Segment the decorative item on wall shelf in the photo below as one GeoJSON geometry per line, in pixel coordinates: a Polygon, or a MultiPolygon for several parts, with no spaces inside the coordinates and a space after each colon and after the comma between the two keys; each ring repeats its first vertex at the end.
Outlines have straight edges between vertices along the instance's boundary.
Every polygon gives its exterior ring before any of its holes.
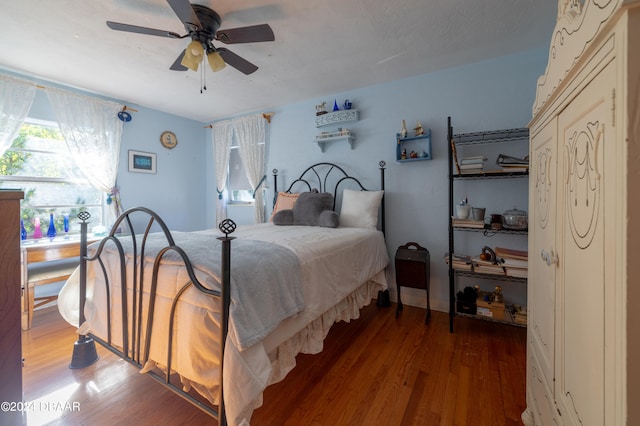
{"type": "Polygon", "coordinates": [[[402,126],[400,134],[399,134],[401,138],[406,138],[408,135],[408,131],[406,127],[406,123],[405,120],[402,120],[402,126]]]}
{"type": "Polygon", "coordinates": [[[150,173],[156,173],[156,153],[140,152],[142,151],[129,150],[128,153],[129,160],[128,163],[128,168],[129,172],[150,173]]]}
{"type": "Polygon", "coordinates": [[[346,110],[350,110],[352,107],[352,102],[348,99],[346,99],[343,104],[343,109],[346,110]]]}
{"type": "Polygon", "coordinates": [[[173,132],[169,131],[165,131],[161,133],[160,139],[162,146],[168,149],[173,149],[177,144],[178,143],[176,135],[173,132]]]}
{"type": "Polygon", "coordinates": [[[316,108],[316,116],[327,114],[326,107],[326,102],[324,101],[314,107],[316,108]]]}
{"type": "Polygon", "coordinates": [[[334,113],[335,111],[339,111],[341,109],[338,107],[337,100],[334,100],[334,104],[333,109],[334,113]]]}
{"type": "Polygon", "coordinates": [[[420,136],[424,134],[424,130],[420,122],[419,120],[415,129],[414,127],[415,135],[416,136],[420,136]]]}
{"type": "MultiPolygon", "coordinates": [[[[401,162],[432,160],[431,149],[431,130],[428,128],[426,132],[418,136],[410,137],[403,136],[401,133],[396,134],[396,161],[401,162]]],[[[404,119],[403,121],[403,126],[405,126],[404,119]]]]}

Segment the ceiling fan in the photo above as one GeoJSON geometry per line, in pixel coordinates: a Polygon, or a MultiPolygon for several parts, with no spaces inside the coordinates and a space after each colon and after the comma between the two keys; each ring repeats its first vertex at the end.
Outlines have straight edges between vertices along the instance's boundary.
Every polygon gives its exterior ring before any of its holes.
{"type": "Polygon", "coordinates": [[[268,24],[255,25],[223,30],[219,30],[221,23],[221,18],[216,12],[205,6],[191,3],[187,0],[166,0],[184,25],[187,34],[183,35],[168,31],[132,25],[110,21],[106,22],[107,26],[114,30],[172,38],[182,39],[188,37],[192,40],[170,67],[171,70],[180,71],[192,70],[197,71],[199,64],[204,60],[205,54],[211,68],[214,72],[224,68],[228,64],[247,75],[256,71],[258,67],[245,59],[225,48],[216,48],[213,44],[213,40],[229,44],[275,41],[274,33],[268,24]]]}

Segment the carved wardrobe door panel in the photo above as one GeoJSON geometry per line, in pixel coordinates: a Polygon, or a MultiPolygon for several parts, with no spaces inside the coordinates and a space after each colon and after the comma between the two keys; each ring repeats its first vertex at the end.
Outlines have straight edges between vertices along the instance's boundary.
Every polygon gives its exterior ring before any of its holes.
{"type": "Polygon", "coordinates": [[[562,240],[556,286],[556,334],[555,397],[564,422],[568,424],[607,424],[604,417],[606,359],[605,354],[605,334],[608,328],[606,307],[607,291],[615,294],[615,289],[607,289],[606,263],[608,259],[605,242],[605,200],[606,187],[611,185],[615,178],[615,130],[612,126],[612,95],[616,80],[615,67],[612,62],[592,80],[560,115],[558,122],[558,147],[562,160],[558,175],[559,229],[561,233],[556,237],[562,240]]]}
{"type": "Polygon", "coordinates": [[[556,199],[558,154],[557,149],[557,118],[553,117],[543,128],[531,137],[530,152],[530,183],[529,200],[530,212],[529,227],[529,280],[535,284],[528,287],[528,303],[530,307],[528,315],[529,341],[530,349],[536,353],[529,353],[529,357],[535,356],[536,362],[530,358],[532,381],[535,389],[534,396],[539,417],[546,423],[550,424],[554,403],[552,398],[554,370],[555,304],[555,286],[557,266],[556,224],[557,204],[556,199]]]}

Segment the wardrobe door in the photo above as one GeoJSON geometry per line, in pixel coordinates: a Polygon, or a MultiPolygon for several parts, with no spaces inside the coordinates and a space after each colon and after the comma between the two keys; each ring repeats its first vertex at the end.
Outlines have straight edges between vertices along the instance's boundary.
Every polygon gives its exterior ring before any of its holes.
{"type": "Polygon", "coordinates": [[[615,130],[612,125],[612,95],[616,79],[615,62],[611,62],[589,83],[560,115],[558,121],[559,143],[562,159],[559,175],[558,201],[560,213],[558,217],[559,239],[563,240],[559,252],[559,267],[556,279],[556,299],[555,396],[564,424],[602,425],[608,424],[604,416],[606,360],[605,334],[609,330],[615,330],[615,324],[607,323],[609,301],[615,294],[615,277],[606,276],[607,258],[605,235],[606,220],[605,211],[605,188],[615,182],[615,167],[611,166],[616,147],[615,130]]]}
{"type": "Polygon", "coordinates": [[[557,152],[557,118],[553,117],[545,126],[532,132],[530,147],[529,236],[529,246],[528,325],[529,357],[535,357],[535,362],[530,359],[531,378],[534,390],[531,396],[535,400],[536,416],[539,424],[551,424],[554,401],[553,394],[555,317],[555,286],[557,266],[556,222],[557,206],[556,198],[558,157],[557,152]]]}

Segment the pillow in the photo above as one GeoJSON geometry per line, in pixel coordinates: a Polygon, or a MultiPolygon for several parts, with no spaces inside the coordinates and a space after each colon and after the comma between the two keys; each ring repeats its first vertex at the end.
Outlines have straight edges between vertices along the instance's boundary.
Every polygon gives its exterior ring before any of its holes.
{"type": "Polygon", "coordinates": [[[339,224],[339,217],[338,213],[332,210],[324,210],[319,217],[319,221],[318,226],[323,227],[333,228],[337,228],[339,224]]]}
{"type": "Polygon", "coordinates": [[[329,193],[324,193],[304,192],[299,195],[298,199],[293,207],[293,225],[320,226],[320,214],[326,210],[332,211],[333,206],[333,195],[329,193]]]}
{"type": "Polygon", "coordinates": [[[292,209],[295,204],[297,199],[300,194],[296,193],[295,194],[284,192],[279,192],[276,199],[276,203],[273,210],[270,220],[273,222],[274,217],[276,213],[282,210],[288,210],[292,209]]]}
{"type": "Polygon", "coordinates": [[[345,189],[343,193],[342,203],[339,222],[341,227],[377,228],[378,220],[378,211],[384,191],[364,191],[345,189]]]}
{"type": "Polygon", "coordinates": [[[280,210],[272,215],[272,221],[274,225],[293,225],[293,209],[287,209],[285,210],[280,210]]]}

